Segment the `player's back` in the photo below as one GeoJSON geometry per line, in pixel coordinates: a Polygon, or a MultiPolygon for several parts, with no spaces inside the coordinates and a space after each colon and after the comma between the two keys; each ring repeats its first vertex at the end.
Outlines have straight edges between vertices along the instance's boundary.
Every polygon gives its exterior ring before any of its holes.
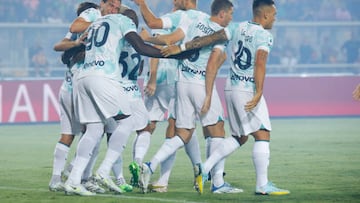
{"type": "Polygon", "coordinates": [[[98,19],[89,26],[88,30],[88,34],[86,48],[85,60],[84,65],[79,74],[79,79],[87,75],[98,75],[102,76],[119,81],[120,81],[122,71],[120,70],[119,61],[120,54],[124,46],[125,40],[124,36],[128,33],[133,31],[136,32],[136,28],[134,23],[128,18],[120,14],[111,14],[102,17],[98,19]]]}

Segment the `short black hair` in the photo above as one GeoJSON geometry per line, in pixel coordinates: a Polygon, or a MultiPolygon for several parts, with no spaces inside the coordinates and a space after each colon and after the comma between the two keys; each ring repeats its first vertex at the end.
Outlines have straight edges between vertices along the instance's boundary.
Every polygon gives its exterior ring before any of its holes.
{"type": "Polygon", "coordinates": [[[233,3],[229,0],[213,0],[212,4],[211,5],[211,15],[214,16],[218,14],[221,10],[226,10],[227,12],[227,10],[232,8],[233,7],[233,3]]]}
{"type": "Polygon", "coordinates": [[[264,6],[271,6],[275,4],[274,0],[254,0],[253,3],[252,7],[253,11],[254,16],[255,15],[258,15],[260,11],[260,8],[264,6]]]}
{"type": "Polygon", "coordinates": [[[128,17],[129,18],[135,23],[136,27],[138,27],[139,23],[138,17],[135,11],[131,9],[127,9],[122,12],[123,15],[128,17]]]}
{"type": "Polygon", "coordinates": [[[78,16],[84,11],[90,8],[93,8],[98,9],[99,7],[100,6],[92,2],[83,2],[79,4],[77,11],[77,16],[78,16]]]}

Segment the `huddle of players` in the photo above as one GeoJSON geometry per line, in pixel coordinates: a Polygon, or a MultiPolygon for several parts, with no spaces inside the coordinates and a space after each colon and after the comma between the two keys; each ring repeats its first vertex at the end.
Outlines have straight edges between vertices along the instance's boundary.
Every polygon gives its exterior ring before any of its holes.
{"type": "MultiPolygon", "coordinates": [[[[170,48],[160,54],[160,50],[146,44],[136,33],[134,23],[120,15],[105,15],[94,22],[87,31],[86,51],[84,63],[71,72],[73,89],[75,116],[86,129],[80,140],[71,172],[63,187],[67,194],[92,195],[99,191],[90,191],[81,184],[81,178],[86,168],[90,168],[90,175],[93,165],[92,159],[96,153],[98,144],[105,130],[109,135],[107,153],[98,170],[89,178],[95,184],[100,183],[115,192],[122,193],[126,190],[113,182],[109,175],[111,168],[122,176],[121,166],[115,167],[121,160],[121,154],[131,132],[138,131],[138,138],[142,137],[140,132],[146,132],[147,138],[141,142],[143,147],[139,159],[134,156],[135,166],[140,165],[141,171],[139,185],[143,192],[147,192],[151,175],[158,165],[167,161],[181,147],[190,143],[195,126],[196,117],[198,117],[203,127],[204,135],[207,141],[207,161],[202,165],[197,142],[191,150],[195,155],[188,153],[194,165],[196,181],[195,186],[199,193],[203,193],[203,186],[210,171],[212,184],[211,189],[212,193],[237,193],[243,191],[223,181],[224,158],[237,148],[245,143],[249,134],[253,135],[255,139],[253,159],[257,176],[256,194],[277,195],[289,194],[289,191],[277,188],[267,179],[267,171],[269,155],[268,151],[270,124],[265,101],[262,95],[262,89],[266,57],[272,45],[272,35],[264,29],[271,29],[276,13],[274,2],[270,0],[255,0],[253,6],[254,16],[264,18],[265,24],[259,22],[234,24],[229,24],[232,19],[233,4],[227,0],[213,0],[211,16],[196,10],[196,0],[174,0],[174,4],[181,9],[161,18],[160,25],[151,28],[171,29],[172,34],[152,37],[142,32],[142,38],[150,42],[169,45],[179,41],[188,42],[195,38],[208,35],[215,36],[219,33],[226,38],[210,41],[205,38],[200,42],[188,43],[173,47],[177,52],[198,47],[189,54],[171,55],[179,60],[175,100],[175,131],[164,143],[150,162],[141,163],[150,143],[150,135],[155,127],[138,121],[149,120],[149,114],[130,105],[141,97],[136,79],[141,62],[139,54],[157,58],[170,55],[170,48]],[[233,63],[227,89],[230,97],[244,87],[247,100],[239,104],[234,104],[227,99],[228,109],[232,107],[233,115],[229,112],[232,137],[225,138],[224,123],[220,99],[214,87],[214,81],[218,70],[226,58],[225,49],[228,39],[234,50],[233,63]],[[254,47],[247,47],[246,42],[233,40],[239,36],[251,43],[255,41],[254,47]],[[125,58],[133,59],[134,69],[127,69],[132,60],[125,62],[125,58]],[[122,51],[127,47],[134,50],[126,55],[122,51]],[[254,71],[255,64],[264,70],[254,71]],[[232,150],[223,150],[229,143],[232,150]],[[245,81],[239,80],[245,76],[251,79],[245,81]],[[241,126],[246,119],[253,122],[247,122],[246,126],[241,126]],[[254,56],[265,61],[255,61],[254,56]],[[246,32],[239,32],[240,28],[246,32]],[[246,31],[246,27],[252,27],[246,31]]],[[[154,17],[143,0],[133,0],[139,6],[145,21],[149,24],[154,17]]],[[[120,7],[119,1],[101,0],[100,7],[106,3],[120,7]]],[[[81,57],[69,53],[70,60],[63,59],[72,64],[81,57]]],[[[150,98],[155,93],[155,89],[146,88],[150,98]]],[[[155,186],[167,187],[168,177],[163,183],[155,186]]],[[[164,172],[160,175],[170,175],[164,172]]]]}

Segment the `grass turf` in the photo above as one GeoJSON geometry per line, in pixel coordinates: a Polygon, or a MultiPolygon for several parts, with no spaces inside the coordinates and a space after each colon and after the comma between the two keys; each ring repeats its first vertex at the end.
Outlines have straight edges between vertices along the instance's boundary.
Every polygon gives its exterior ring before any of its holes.
{"type": "MultiPolygon", "coordinates": [[[[48,185],[51,174],[54,147],[59,137],[59,124],[33,125],[19,125],[1,126],[0,159],[0,202],[72,202],[76,203],[111,202],[225,202],[360,202],[360,118],[302,118],[300,119],[272,119],[273,127],[271,145],[271,158],[269,170],[269,179],[282,188],[291,190],[291,194],[287,196],[254,196],[255,182],[255,174],[251,156],[253,142],[252,138],[243,146],[227,158],[225,169],[226,173],[225,180],[235,186],[245,189],[244,193],[236,194],[212,194],[209,189],[210,183],[206,182],[203,195],[198,195],[192,187],[193,179],[192,166],[183,149],[178,151],[175,166],[170,178],[168,193],[157,193],[141,194],[137,188],[133,192],[120,195],[109,193],[92,197],[67,196],[63,193],[56,193],[48,191],[48,185]]],[[[158,128],[152,138],[152,143],[145,160],[150,160],[162,143],[166,123],[159,123],[158,128]]],[[[130,177],[127,167],[131,160],[132,136],[124,153],[124,174],[128,181],[130,177]]],[[[197,133],[202,150],[204,153],[204,141],[200,129],[197,133]]],[[[106,147],[104,140],[98,160],[100,162],[105,153],[106,147]]],[[[69,154],[69,161],[73,156],[77,142],[75,141],[69,154]]],[[[158,177],[159,167],[151,179],[154,180],[158,177]]]]}

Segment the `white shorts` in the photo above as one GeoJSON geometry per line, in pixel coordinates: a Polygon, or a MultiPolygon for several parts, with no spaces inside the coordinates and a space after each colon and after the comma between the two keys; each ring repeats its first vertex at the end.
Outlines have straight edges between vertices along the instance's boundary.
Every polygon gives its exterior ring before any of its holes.
{"type": "Polygon", "coordinates": [[[212,125],[224,120],[222,104],[219,96],[215,86],[213,89],[211,105],[209,111],[204,115],[200,115],[201,109],[206,95],[205,90],[205,86],[203,85],[191,83],[177,82],[176,85],[177,94],[176,97],[176,116],[177,114],[176,123],[176,127],[181,128],[190,129],[195,128],[196,118],[198,117],[202,126],[212,125]]]}
{"type": "Polygon", "coordinates": [[[231,133],[231,135],[236,136],[241,136],[248,135],[261,129],[265,129],[271,131],[271,125],[267,105],[264,97],[262,96],[257,106],[250,112],[246,112],[244,109],[245,104],[253,98],[254,93],[242,91],[231,90],[229,91],[225,91],[225,96],[227,107],[228,117],[231,133]]]}
{"type": "Polygon", "coordinates": [[[131,105],[131,115],[132,119],[134,122],[134,131],[141,130],[145,128],[149,123],[150,119],[149,118],[149,113],[145,106],[140,89],[139,85],[136,83],[131,83],[127,84],[122,84],[127,95],[129,99],[129,101],[131,105]]]}
{"type": "Polygon", "coordinates": [[[157,87],[154,95],[149,97],[150,96],[145,96],[144,100],[145,104],[146,107],[149,112],[150,120],[153,121],[163,121],[165,116],[166,111],[169,119],[169,117],[174,118],[176,118],[175,113],[175,85],[159,85],[157,87]]]}
{"type": "Polygon", "coordinates": [[[59,92],[60,115],[60,122],[61,134],[75,135],[79,134],[81,130],[79,121],[75,118],[75,114],[74,109],[72,92],[70,92],[62,88],[61,88],[59,92]]]}
{"type": "Polygon", "coordinates": [[[126,94],[119,82],[102,77],[94,76],[88,76],[78,80],[74,90],[74,98],[76,113],[79,119],[81,124],[87,123],[98,122],[102,122],[106,124],[106,120],[119,114],[131,115],[131,110],[130,106],[129,99],[126,94]]]}

